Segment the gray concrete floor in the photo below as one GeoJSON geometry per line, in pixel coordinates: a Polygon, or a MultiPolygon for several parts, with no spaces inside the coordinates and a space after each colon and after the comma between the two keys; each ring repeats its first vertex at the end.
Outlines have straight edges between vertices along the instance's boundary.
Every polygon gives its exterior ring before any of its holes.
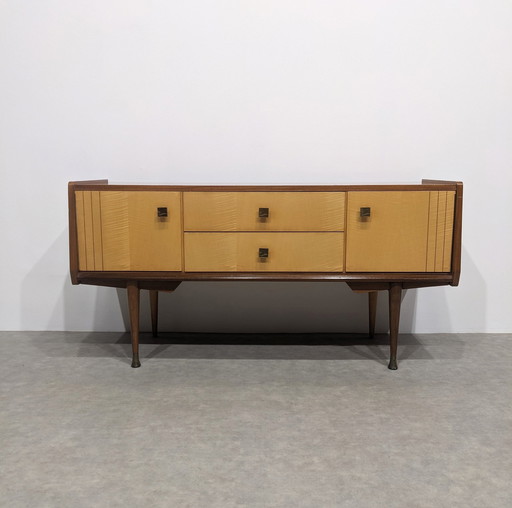
{"type": "Polygon", "coordinates": [[[399,371],[387,370],[387,336],[371,340],[362,336],[321,335],[240,335],[164,334],[160,340],[142,336],[141,369],[130,369],[129,335],[114,333],[0,332],[1,371],[0,450],[0,507],[276,507],[512,507],[512,335],[455,334],[399,336],[399,371]]]}

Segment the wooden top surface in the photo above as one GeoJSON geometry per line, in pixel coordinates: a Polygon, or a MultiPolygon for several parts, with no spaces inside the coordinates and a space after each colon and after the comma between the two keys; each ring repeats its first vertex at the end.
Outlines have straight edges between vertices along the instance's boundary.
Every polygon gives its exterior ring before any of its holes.
{"type": "Polygon", "coordinates": [[[76,190],[113,191],[185,191],[208,192],[214,191],[223,192],[233,191],[238,192],[332,192],[355,191],[380,191],[403,190],[420,191],[450,190],[455,191],[458,182],[446,181],[423,180],[424,183],[414,184],[406,183],[400,184],[321,184],[289,185],[285,184],[277,185],[273,184],[267,185],[256,184],[252,185],[241,185],[235,184],[231,185],[221,184],[215,185],[193,184],[170,185],[164,184],[109,184],[105,179],[95,181],[77,181],[68,183],[76,190]]]}

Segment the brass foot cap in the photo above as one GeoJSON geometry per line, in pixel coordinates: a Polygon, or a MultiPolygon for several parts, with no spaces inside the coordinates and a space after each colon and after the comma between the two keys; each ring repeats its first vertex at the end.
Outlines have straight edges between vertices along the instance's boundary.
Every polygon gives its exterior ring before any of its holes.
{"type": "Polygon", "coordinates": [[[388,365],[388,369],[393,370],[397,370],[397,364],[396,359],[391,359],[388,365]]]}

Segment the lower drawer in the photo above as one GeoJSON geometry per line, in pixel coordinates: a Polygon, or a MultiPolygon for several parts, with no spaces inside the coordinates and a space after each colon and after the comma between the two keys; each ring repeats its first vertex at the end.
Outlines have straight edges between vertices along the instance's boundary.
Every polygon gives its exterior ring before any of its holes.
{"type": "Polygon", "coordinates": [[[237,233],[233,232],[203,233],[188,232],[184,234],[185,256],[185,271],[194,272],[342,272],[344,268],[344,233],[336,232],[299,232],[275,232],[249,232],[237,233]]]}

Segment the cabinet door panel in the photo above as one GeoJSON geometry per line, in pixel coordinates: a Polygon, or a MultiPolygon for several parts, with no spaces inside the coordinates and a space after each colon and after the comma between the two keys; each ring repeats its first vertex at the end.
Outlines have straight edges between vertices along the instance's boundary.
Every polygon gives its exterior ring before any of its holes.
{"type": "Polygon", "coordinates": [[[347,251],[346,268],[347,272],[425,272],[427,263],[427,247],[429,232],[429,211],[430,193],[426,191],[369,191],[367,192],[349,192],[347,212],[347,251]],[[369,208],[370,216],[361,217],[361,208],[369,208]]]}
{"type": "Polygon", "coordinates": [[[103,270],[112,271],[130,270],[135,271],[180,271],[182,266],[181,197],[179,192],[105,191],[100,193],[103,254],[103,270]],[[167,208],[167,216],[158,217],[158,208],[167,208]]]}

